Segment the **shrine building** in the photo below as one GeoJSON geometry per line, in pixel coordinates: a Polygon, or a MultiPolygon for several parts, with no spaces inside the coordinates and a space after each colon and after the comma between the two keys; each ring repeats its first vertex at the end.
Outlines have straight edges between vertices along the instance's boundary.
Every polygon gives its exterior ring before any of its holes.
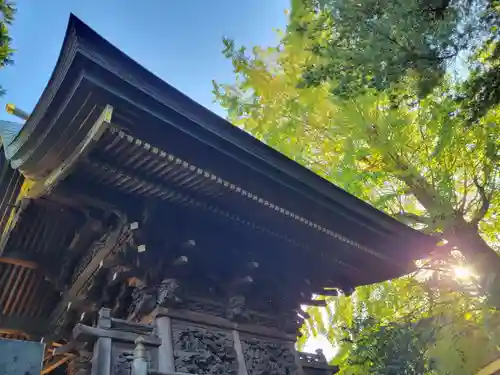
{"type": "Polygon", "coordinates": [[[143,68],[72,14],[55,69],[32,114],[8,105],[8,110],[19,118],[1,124],[2,141],[0,191],[0,336],[4,339],[44,342],[46,351],[42,374],[99,375],[161,374],[168,375],[206,374],[221,375],[309,375],[333,373],[335,368],[327,365],[321,354],[298,353],[293,345],[305,317],[300,306],[323,304],[314,295],[351,294],[355,287],[398,277],[413,270],[415,262],[434,250],[435,240],[406,226],[332,184],[214,114],[143,68]]]}

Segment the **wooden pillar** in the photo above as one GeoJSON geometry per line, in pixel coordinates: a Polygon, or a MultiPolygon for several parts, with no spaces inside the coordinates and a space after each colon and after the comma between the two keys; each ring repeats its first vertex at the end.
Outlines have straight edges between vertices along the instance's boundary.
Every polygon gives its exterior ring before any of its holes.
{"type": "MultiPolygon", "coordinates": [[[[111,338],[105,337],[99,337],[94,347],[92,361],[92,370],[91,375],[111,375],[111,358],[112,342],[111,338]]],[[[111,322],[110,309],[102,308],[99,312],[99,316],[97,326],[102,329],[111,329],[111,322]]]]}
{"type": "Polygon", "coordinates": [[[248,375],[248,373],[246,367],[244,355],[241,343],[240,338],[239,332],[236,330],[232,330],[232,333],[235,351],[236,351],[238,367],[238,375],[248,375]]]}
{"type": "Polygon", "coordinates": [[[295,343],[290,343],[288,346],[290,351],[293,353],[295,363],[297,367],[297,374],[299,375],[303,375],[305,374],[300,357],[299,352],[296,350],[295,343]]]}
{"type": "Polygon", "coordinates": [[[166,316],[158,316],[155,320],[157,329],[157,333],[162,343],[159,348],[158,359],[158,371],[165,373],[171,373],[175,372],[173,345],[171,322],[170,318],[166,316]]]}
{"type": "Polygon", "coordinates": [[[111,354],[112,342],[111,338],[103,337],[99,337],[94,347],[92,362],[92,370],[91,375],[111,375],[111,354]]]}

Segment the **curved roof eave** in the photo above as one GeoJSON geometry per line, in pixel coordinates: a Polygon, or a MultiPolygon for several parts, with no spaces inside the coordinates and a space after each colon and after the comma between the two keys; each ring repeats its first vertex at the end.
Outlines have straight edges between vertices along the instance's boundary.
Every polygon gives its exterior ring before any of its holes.
{"type": "MultiPolygon", "coordinates": [[[[226,154],[231,150],[231,157],[236,158],[241,162],[242,168],[252,168],[273,179],[284,189],[293,189],[322,207],[331,203],[353,216],[361,218],[372,226],[393,234],[399,238],[407,238],[413,247],[421,247],[416,251],[420,256],[433,250],[435,240],[401,223],[322,178],[241,130],[194,101],[150,72],[112,45],[74,15],[71,15],[59,58],[50,79],[33,112],[21,131],[5,150],[14,167],[19,168],[27,176],[37,176],[37,161],[29,160],[35,149],[55,147],[48,136],[52,124],[62,103],[68,102],[81,80],[83,61],[89,61],[108,71],[153,98],[162,105],[188,119],[195,125],[188,128],[173,124],[165,124],[165,126],[175,126],[196,140],[217,148],[220,153],[226,154]],[[27,161],[32,161],[30,170],[27,161]]],[[[68,148],[69,138],[63,147],[68,148]]],[[[330,205],[329,210],[334,214],[330,205]]]]}

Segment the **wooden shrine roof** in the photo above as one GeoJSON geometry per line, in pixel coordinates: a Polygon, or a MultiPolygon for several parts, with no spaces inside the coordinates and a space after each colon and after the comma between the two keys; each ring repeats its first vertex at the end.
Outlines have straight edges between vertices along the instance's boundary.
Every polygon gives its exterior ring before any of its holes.
{"type": "Polygon", "coordinates": [[[314,254],[328,253],[328,262],[335,258],[346,267],[356,268],[359,275],[350,280],[352,286],[380,281],[402,275],[411,268],[414,260],[422,258],[434,249],[434,240],[404,225],[306,169],[200,105],[157,77],[113,46],[75,16],[71,15],[60,55],[49,82],[33,112],[16,138],[4,148],[12,166],[37,185],[32,194],[32,199],[50,194],[62,180],[88,184],[87,194],[100,196],[102,191],[117,192],[124,196],[183,205],[240,223],[245,229],[280,238],[292,248],[306,248],[314,254]]]}

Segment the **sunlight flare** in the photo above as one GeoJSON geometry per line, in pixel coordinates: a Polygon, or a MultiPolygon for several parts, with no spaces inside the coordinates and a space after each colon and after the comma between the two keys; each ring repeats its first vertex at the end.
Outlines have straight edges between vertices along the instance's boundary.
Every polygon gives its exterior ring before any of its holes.
{"type": "Polygon", "coordinates": [[[457,266],[453,268],[453,273],[455,278],[459,280],[464,280],[469,279],[477,277],[476,276],[471,268],[463,266],[457,266]]]}

